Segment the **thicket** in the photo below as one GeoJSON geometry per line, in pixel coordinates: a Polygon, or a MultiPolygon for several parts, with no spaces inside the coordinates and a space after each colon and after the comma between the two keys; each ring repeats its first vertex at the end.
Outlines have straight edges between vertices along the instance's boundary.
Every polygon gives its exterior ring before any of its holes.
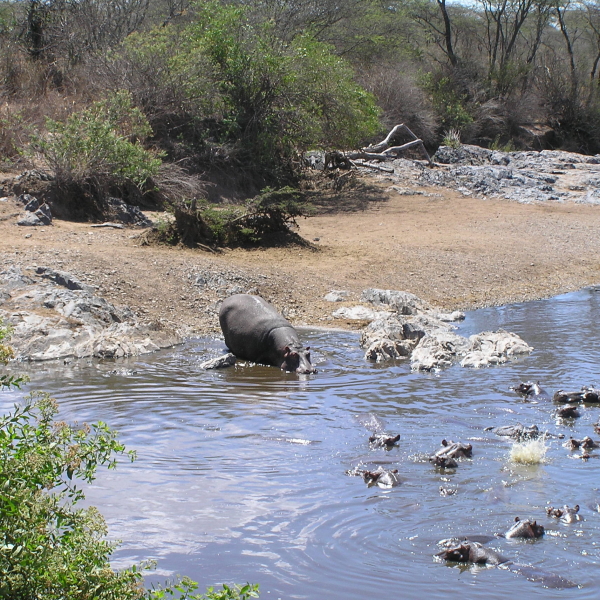
{"type": "MultiPolygon", "coordinates": [[[[0,418],[0,597],[15,600],[158,600],[169,597],[193,600],[246,600],[257,597],[257,585],[225,586],[221,589],[209,588],[205,594],[196,594],[197,584],[188,578],[149,590],[144,589],[143,575],[152,565],[148,563],[117,571],[110,568],[110,558],[118,544],[106,540],[107,530],[103,517],[95,507],[79,507],[85,497],[79,482],[92,483],[99,465],[114,469],[118,457],[128,455],[133,461],[134,453],[126,453],[115,432],[102,422],[89,425],[73,426],[57,419],[58,405],[47,393],[35,392],[28,396],[9,413],[0,418]]],[[[11,330],[0,321],[0,365],[5,365],[14,353],[6,342],[11,330]]],[[[23,379],[2,373],[0,377],[0,388],[19,386],[23,379]]]]}
{"type": "Polygon", "coordinates": [[[244,247],[288,244],[293,242],[305,244],[303,240],[292,232],[292,228],[297,225],[296,218],[309,216],[312,212],[312,206],[304,200],[302,194],[299,190],[287,186],[279,189],[266,188],[257,196],[239,205],[221,206],[198,200],[180,201],[169,207],[169,216],[160,221],[156,227],[147,235],[146,241],[173,245],[180,244],[190,247],[206,246],[211,247],[244,247]]]}
{"type": "Polygon", "coordinates": [[[57,151],[58,137],[70,141],[73,164],[55,162],[56,170],[80,180],[79,147],[72,132],[78,128],[91,134],[90,116],[98,120],[98,107],[112,98],[129,98],[129,110],[138,110],[150,127],[142,136],[119,132],[104,120],[96,143],[105,149],[120,136],[123,161],[142,167],[143,175],[130,177],[109,161],[100,165],[98,173],[83,177],[88,195],[110,174],[102,191],[166,202],[197,202],[203,197],[250,198],[266,186],[296,185],[302,168],[299,153],[307,149],[351,149],[374,140],[384,130],[403,122],[433,149],[452,130],[463,141],[505,147],[554,147],[593,153],[600,151],[600,0],[476,0],[466,3],[443,0],[346,0],[268,0],[240,2],[232,0],[25,0],[0,3],[0,147],[4,165],[30,160],[23,150],[33,138],[49,159],[57,151]],[[203,188],[201,181],[211,181],[217,185],[203,188]]]}

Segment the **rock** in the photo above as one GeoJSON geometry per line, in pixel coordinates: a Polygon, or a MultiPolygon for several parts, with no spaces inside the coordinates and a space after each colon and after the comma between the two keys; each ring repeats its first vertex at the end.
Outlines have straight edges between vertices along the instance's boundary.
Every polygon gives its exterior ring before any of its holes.
{"type": "Polygon", "coordinates": [[[349,291],[339,290],[333,290],[324,296],[324,300],[331,302],[340,302],[346,300],[349,295],[349,291]]]}
{"type": "Polygon", "coordinates": [[[427,309],[428,305],[423,301],[413,294],[407,292],[370,288],[363,291],[361,295],[361,301],[370,303],[376,306],[388,306],[397,313],[404,315],[413,315],[418,313],[427,309]]]}
{"type": "Polygon", "coordinates": [[[17,221],[17,226],[39,226],[43,225],[40,219],[33,213],[27,213],[17,221]]]}
{"type": "MultiPolygon", "coordinates": [[[[37,202],[37,199],[33,196],[29,194],[25,193],[26,194],[21,194],[17,196],[16,201],[19,203],[24,205],[25,209],[25,210],[29,210],[26,207],[33,203],[33,202],[37,202]]],[[[39,202],[37,207],[33,210],[36,210],[39,206],[39,202]]]]}
{"type": "Polygon", "coordinates": [[[372,321],[379,317],[388,313],[373,310],[363,306],[358,305],[353,307],[343,307],[333,312],[332,315],[335,318],[372,321]]]}
{"type": "Polygon", "coordinates": [[[46,267],[37,267],[35,271],[37,275],[41,275],[43,278],[48,279],[58,285],[71,290],[83,290],[92,293],[96,290],[94,287],[82,283],[77,279],[71,275],[65,272],[56,270],[46,267]]]}
{"type": "Polygon", "coordinates": [[[217,357],[213,359],[203,362],[199,366],[199,368],[207,370],[227,368],[235,365],[236,361],[236,357],[231,353],[225,354],[227,355],[217,357]]]}
{"type": "Polygon", "coordinates": [[[514,333],[510,333],[503,330],[499,330],[495,332],[484,332],[470,337],[469,341],[472,346],[461,362],[461,366],[477,368],[485,366],[504,364],[512,357],[529,353],[534,350],[514,333]]]}
{"type": "Polygon", "coordinates": [[[468,349],[469,345],[467,339],[450,331],[439,330],[428,335],[422,339],[411,355],[411,369],[417,371],[430,371],[448,367],[455,363],[468,349]]]}
{"type": "Polygon", "coordinates": [[[151,227],[154,223],[146,217],[138,207],[126,203],[122,200],[118,198],[110,197],[107,202],[108,206],[108,211],[112,218],[123,223],[139,227],[151,227]]]}
{"type": "Polygon", "coordinates": [[[35,361],[74,357],[118,358],[143,354],[180,343],[181,335],[176,331],[162,327],[159,323],[140,323],[129,307],[118,307],[95,295],[93,287],[82,284],[74,277],[66,273],[43,267],[37,267],[37,274],[43,276],[41,282],[23,274],[19,268],[11,267],[0,274],[0,294],[4,299],[0,316],[11,324],[14,330],[11,340],[18,360],[35,361]]]}
{"type": "Polygon", "coordinates": [[[22,196],[29,196],[31,199],[25,207],[26,213],[17,221],[17,225],[24,226],[41,226],[50,225],[52,222],[52,215],[50,209],[46,203],[39,205],[38,199],[33,198],[26,194],[22,196]]]}
{"type": "Polygon", "coordinates": [[[31,198],[25,205],[24,210],[30,212],[34,212],[38,210],[40,206],[40,204],[36,197],[32,197],[28,194],[26,194],[22,196],[26,197],[31,198]]]}
{"type": "Polygon", "coordinates": [[[454,326],[450,325],[451,321],[464,319],[464,314],[458,311],[451,313],[439,312],[411,293],[390,290],[368,289],[363,291],[361,299],[377,306],[389,306],[395,313],[386,312],[376,313],[360,307],[338,309],[332,314],[337,317],[366,319],[372,322],[361,332],[360,347],[366,349],[365,359],[380,362],[410,357],[412,369],[428,371],[444,368],[460,361],[461,366],[479,367],[506,363],[511,357],[531,352],[533,349],[515,334],[500,330],[496,332],[486,332],[466,338],[453,332],[454,326]]]}

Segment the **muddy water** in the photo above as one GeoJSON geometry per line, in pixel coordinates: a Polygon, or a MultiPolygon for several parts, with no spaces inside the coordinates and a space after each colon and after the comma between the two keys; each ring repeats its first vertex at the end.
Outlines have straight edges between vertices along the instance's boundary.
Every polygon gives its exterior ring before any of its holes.
{"type": "MultiPolygon", "coordinates": [[[[519,467],[508,460],[511,445],[483,428],[520,422],[578,438],[594,434],[592,424],[599,420],[600,407],[585,407],[581,419],[568,423],[554,420],[552,402],[527,402],[508,389],[520,380],[539,379],[550,392],[600,382],[600,292],[586,290],[545,301],[470,312],[459,332],[466,334],[502,327],[519,334],[536,349],[532,356],[502,367],[479,370],[452,368],[435,375],[412,373],[406,363],[383,367],[364,362],[355,333],[303,331],[301,336],[311,345],[319,373],[301,380],[272,368],[244,366],[222,371],[201,372],[196,365],[224,349],[220,340],[192,340],[183,346],[131,361],[78,363],[60,367],[61,380],[51,364],[32,371],[30,389],[50,390],[60,402],[63,419],[83,421],[104,420],[118,430],[127,447],[138,450],[138,461],[101,474],[86,494],[107,518],[111,536],[124,541],[115,558],[115,566],[155,557],[160,563],[151,580],[158,581],[171,574],[187,574],[205,586],[223,582],[258,582],[262,598],[359,600],[382,597],[426,598],[498,598],[513,594],[539,598],[597,598],[600,593],[600,512],[600,449],[586,462],[554,440],[549,441],[546,464],[519,467]],[[496,538],[488,544],[516,563],[535,566],[536,583],[524,575],[500,568],[457,568],[434,560],[438,540],[458,535],[493,534],[507,530],[516,517],[535,519],[546,527],[546,536],[533,542],[496,538]],[[444,438],[472,442],[473,460],[463,460],[455,472],[437,472],[426,460],[444,438]],[[401,485],[392,489],[368,488],[360,477],[346,476],[346,471],[360,464],[372,469],[380,465],[400,470],[401,485]],[[389,451],[368,448],[369,430],[361,423],[377,421],[385,422],[387,432],[402,434],[399,446],[389,451]],[[546,506],[581,505],[582,522],[566,525],[545,515],[546,506]],[[571,589],[545,588],[556,583],[549,574],[563,575],[581,586],[571,589]],[[440,486],[457,491],[454,495],[441,496],[440,486]]],[[[2,409],[10,406],[15,394],[1,394],[2,409]]]]}

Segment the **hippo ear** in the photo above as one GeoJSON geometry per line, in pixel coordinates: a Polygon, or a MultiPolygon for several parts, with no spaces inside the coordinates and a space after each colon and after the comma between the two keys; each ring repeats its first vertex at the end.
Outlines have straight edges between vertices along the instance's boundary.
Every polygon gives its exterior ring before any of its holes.
{"type": "Polygon", "coordinates": [[[290,352],[290,350],[289,346],[286,346],[283,351],[284,352],[284,356],[287,356],[290,352]]]}
{"type": "Polygon", "coordinates": [[[573,510],[576,512],[579,512],[580,507],[578,506],[580,505],[575,505],[573,510]]]}
{"type": "Polygon", "coordinates": [[[310,351],[310,346],[306,346],[306,351],[310,351]]]}
{"type": "Polygon", "coordinates": [[[446,447],[448,444],[447,440],[443,439],[441,443],[442,446],[446,447]]]}
{"type": "Polygon", "coordinates": [[[519,522],[520,520],[521,519],[517,516],[516,518],[515,516],[515,522],[519,522]]]}

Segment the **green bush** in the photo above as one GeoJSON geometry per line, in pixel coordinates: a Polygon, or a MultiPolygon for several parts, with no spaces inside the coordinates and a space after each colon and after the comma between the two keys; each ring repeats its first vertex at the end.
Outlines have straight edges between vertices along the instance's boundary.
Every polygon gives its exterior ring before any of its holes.
{"type": "MultiPolygon", "coordinates": [[[[165,131],[165,114],[173,125],[168,135],[182,140],[202,138],[206,155],[213,160],[224,155],[251,173],[258,183],[290,181],[297,168],[297,152],[312,147],[353,148],[379,130],[378,111],[373,97],[354,82],[352,69],[344,60],[335,55],[332,47],[317,40],[309,34],[300,35],[289,41],[279,36],[272,22],[253,19],[246,8],[210,1],[196,3],[189,24],[182,26],[168,25],[143,34],[134,34],[126,42],[121,59],[130,65],[130,71],[148,73],[154,84],[151,102],[168,101],[168,107],[154,107],[153,127],[165,131]],[[157,90],[173,87],[174,82],[181,82],[180,90],[185,96],[180,117],[176,117],[173,94],[157,90]]],[[[133,78],[130,90],[148,101],[150,93],[145,84],[133,78]]]]}
{"type": "MultiPolygon", "coordinates": [[[[110,565],[110,557],[118,544],[106,540],[107,529],[103,517],[95,507],[81,508],[75,506],[85,498],[83,492],[77,485],[79,481],[90,483],[94,480],[98,466],[115,467],[117,458],[125,453],[125,448],[117,439],[116,433],[102,422],[75,427],[54,419],[59,411],[56,402],[47,393],[35,392],[28,396],[24,404],[16,406],[12,412],[0,418],[0,598],[15,600],[158,600],[168,597],[193,600],[245,600],[258,597],[258,585],[224,586],[221,591],[208,588],[206,595],[193,593],[198,589],[198,584],[187,578],[149,590],[144,589],[143,574],[152,564],[135,565],[122,571],[114,571],[110,565]]],[[[12,350],[3,342],[10,337],[10,328],[0,321],[0,363],[5,365],[12,355],[12,350]]],[[[2,375],[1,386],[18,385],[19,381],[2,375]]],[[[128,452],[132,461],[135,453],[128,452]]]]}
{"type": "Polygon", "coordinates": [[[64,123],[46,118],[47,135],[35,137],[33,147],[45,161],[59,184],[83,183],[92,180],[102,183],[124,184],[130,182],[140,189],[149,178],[157,174],[161,161],[160,156],[144,148],[141,144],[152,132],[144,113],[133,106],[130,94],[122,91],[114,94],[105,100],[96,102],[89,108],[72,114],[64,123]]]}
{"type": "Polygon", "coordinates": [[[190,247],[205,245],[216,247],[252,246],[270,244],[277,235],[289,235],[291,226],[296,224],[296,218],[309,215],[312,209],[303,201],[301,192],[291,187],[286,187],[279,189],[265,188],[258,196],[247,201],[244,206],[225,207],[208,203],[204,200],[180,201],[172,206],[173,220],[162,220],[154,230],[151,239],[160,243],[181,244],[190,247]]]}
{"type": "Polygon", "coordinates": [[[422,87],[430,96],[435,111],[439,117],[442,128],[447,130],[454,129],[461,131],[465,127],[473,122],[473,118],[470,113],[466,94],[458,90],[456,84],[450,77],[442,76],[438,73],[429,72],[422,75],[420,79],[420,83],[422,87]]]}

